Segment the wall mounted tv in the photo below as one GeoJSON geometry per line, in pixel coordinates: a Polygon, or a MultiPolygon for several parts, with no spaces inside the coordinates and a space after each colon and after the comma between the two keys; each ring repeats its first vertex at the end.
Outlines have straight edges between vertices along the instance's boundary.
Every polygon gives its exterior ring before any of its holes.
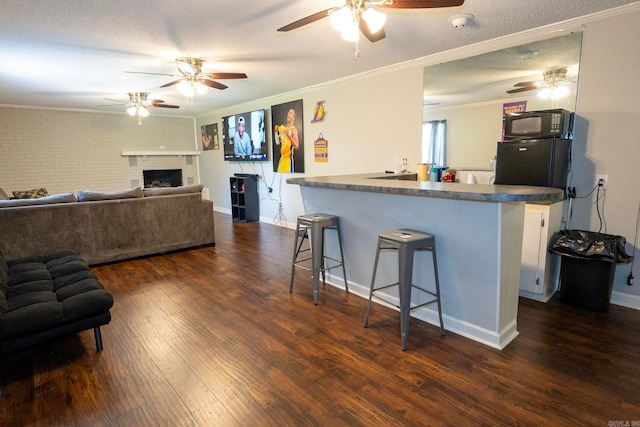
{"type": "Polygon", "coordinates": [[[245,113],[228,116],[222,118],[222,134],[224,154],[224,160],[229,161],[268,161],[268,155],[267,129],[265,109],[261,109],[245,113]]]}

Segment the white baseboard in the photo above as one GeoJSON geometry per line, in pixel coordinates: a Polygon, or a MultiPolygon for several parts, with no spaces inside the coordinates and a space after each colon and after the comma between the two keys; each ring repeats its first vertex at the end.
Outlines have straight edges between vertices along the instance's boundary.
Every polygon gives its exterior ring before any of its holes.
{"type": "Polygon", "coordinates": [[[611,304],[613,304],[635,309],[640,310],[640,296],[632,295],[624,293],[613,291],[611,297],[611,304]]]}
{"type": "MultiPolygon", "coordinates": [[[[446,331],[449,331],[486,345],[500,350],[504,349],[511,341],[517,337],[518,333],[515,320],[501,331],[498,333],[463,321],[449,316],[443,313],[443,322],[446,331]]],[[[412,317],[418,319],[435,326],[440,327],[438,314],[436,307],[423,307],[412,312],[412,317]]],[[[365,286],[349,281],[349,289],[350,293],[366,299],[368,299],[369,291],[369,286],[365,286]]],[[[345,289],[343,278],[328,274],[326,283],[340,289],[345,289]]],[[[372,301],[399,311],[399,309],[374,297],[372,301]]],[[[364,311],[362,314],[364,320],[364,311]]]]}

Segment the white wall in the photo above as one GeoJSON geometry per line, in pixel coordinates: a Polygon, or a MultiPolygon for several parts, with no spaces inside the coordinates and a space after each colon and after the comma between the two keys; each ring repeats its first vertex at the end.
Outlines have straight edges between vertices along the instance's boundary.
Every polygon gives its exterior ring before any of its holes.
{"type": "MultiPolygon", "coordinates": [[[[640,121],[640,109],[638,105],[640,90],[636,80],[640,66],[640,24],[640,11],[637,6],[633,13],[592,22],[585,25],[576,114],[579,118],[574,141],[572,185],[576,187],[578,196],[586,196],[594,186],[597,174],[608,174],[608,189],[600,206],[603,217],[602,232],[624,236],[628,240],[627,249],[630,253],[636,231],[636,223],[640,200],[638,169],[640,158],[640,138],[638,132],[640,121]]],[[[630,265],[617,265],[612,301],[640,308],[640,260],[634,263],[633,274],[637,283],[630,287],[626,285],[626,278],[630,270],[630,265]],[[619,293],[634,296],[623,301],[619,293]]],[[[600,223],[595,204],[595,196],[575,199],[571,228],[599,231],[600,223]]]]}
{"type": "Polygon", "coordinates": [[[151,114],[139,126],[136,119],[124,114],[95,113],[45,109],[0,107],[0,187],[10,194],[13,190],[25,190],[44,187],[51,194],[74,192],[78,190],[114,191],[143,185],[142,169],[183,169],[183,182],[198,182],[197,159],[173,156],[163,157],[133,158],[135,165],[130,164],[130,158],[121,156],[122,150],[159,150],[162,144],[167,151],[178,150],[195,150],[194,120],[190,118],[160,118],[151,114]]]}
{"type": "Polygon", "coordinates": [[[486,169],[490,167],[490,161],[496,154],[496,143],[502,139],[502,118],[503,104],[496,102],[475,104],[425,111],[424,120],[447,120],[446,149],[446,165],[458,170],[465,169],[486,169]]]}
{"type": "MultiPolygon", "coordinates": [[[[305,160],[305,176],[313,176],[360,173],[397,168],[402,158],[406,157],[413,171],[420,159],[422,68],[405,68],[327,85],[233,107],[196,118],[197,127],[215,122],[222,129],[221,118],[226,115],[240,113],[259,108],[265,108],[270,111],[271,106],[303,98],[305,160]],[[315,163],[313,156],[313,143],[321,134],[328,142],[328,163],[315,163]],[[317,101],[324,101],[327,114],[324,122],[312,124],[313,110],[317,101]]],[[[208,188],[216,209],[230,213],[229,177],[238,172],[255,173],[261,176],[260,191],[261,200],[260,213],[263,221],[271,221],[279,216],[280,203],[288,226],[295,226],[296,217],[303,212],[300,189],[285,182],[287,178],[303,175],[274,173],[272,162],[241,163],[224,161],[222,148],[204,152],[200,159],[202,183],[208,188]],[[273,189],[270,194],[267,189],[267,185],[273,189]]],[[[272,128],[273,124],[269,113],[268,128],[272,128]]],[[[272,136],[270,129],[269,140],[271,145],[272,136]]],[[[283,225],[285,221],[275,221],[283,225]]]]}

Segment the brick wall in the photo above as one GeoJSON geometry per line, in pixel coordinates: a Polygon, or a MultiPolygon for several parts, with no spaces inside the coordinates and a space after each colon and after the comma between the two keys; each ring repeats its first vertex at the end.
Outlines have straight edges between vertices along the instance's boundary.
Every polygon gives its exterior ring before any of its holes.
{"type": "Polygon", "coordinates": [[[14,190],[24,190],[43,187],[53,194],[79,190],[116,191],[143,184],[142,169],[183,169],[183,184],[198,183],[198,162],[196,156],[151,156],[147,158],[122,156],[120,151],[160,151],[160,145],[167,151],[197,150],[193,118],[160,117],[152,114],[139,125],[136,119],[124,114],[119,114],[21,108],[0,107],[0,187],[9,193],[14,190]]]}

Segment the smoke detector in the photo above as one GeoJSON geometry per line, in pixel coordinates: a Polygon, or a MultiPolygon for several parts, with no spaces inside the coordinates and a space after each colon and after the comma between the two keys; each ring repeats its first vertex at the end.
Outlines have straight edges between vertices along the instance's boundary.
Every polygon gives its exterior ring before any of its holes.
{"type": "Polygon", "coordinates": [[[472,14],[460,14],[452,16],[448,21],[452,24],[451,25],[458,29],[465,27],[474,17],[472,14]]]}

